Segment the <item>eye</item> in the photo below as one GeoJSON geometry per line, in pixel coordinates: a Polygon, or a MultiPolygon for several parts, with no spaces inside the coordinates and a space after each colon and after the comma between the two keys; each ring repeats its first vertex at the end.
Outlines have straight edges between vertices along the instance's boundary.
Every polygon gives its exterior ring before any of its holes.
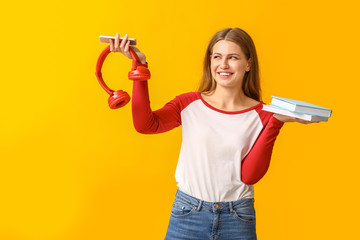
{"type": "Polygon", "coordinates": [[[220,58],[220,56],[215,56],[212,58],[217,59],[215,58],[220,58]]]}
{"type": "Polygon", "coordinates": [[[238,57],[234,56],[229,57],[233,59],[238,59],[238,57]]]}

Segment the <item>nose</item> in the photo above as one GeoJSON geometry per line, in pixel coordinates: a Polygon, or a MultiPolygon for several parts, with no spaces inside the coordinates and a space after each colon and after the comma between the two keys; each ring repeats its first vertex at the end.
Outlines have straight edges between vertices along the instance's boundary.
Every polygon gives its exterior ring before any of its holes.
{"type": "Polygon", "coordinates": [[[228,68],[229,64],[228,66],[228,60],[225,58],[224,58],[221,63],[220,66],[220,68],[224,69],[228,68]]]}

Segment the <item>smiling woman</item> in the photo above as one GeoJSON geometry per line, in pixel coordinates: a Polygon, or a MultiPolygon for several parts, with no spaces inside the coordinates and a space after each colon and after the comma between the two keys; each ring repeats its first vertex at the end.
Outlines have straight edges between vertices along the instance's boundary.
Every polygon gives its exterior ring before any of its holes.
{"type": "MultiPolygon", "coordinates": [[[[275,140],[284,122],[279,120],[269,112],[262,111],[262,106],[257,56],[253,41],[246,32],[238,28],[227,28],[215,34],[209,43],[205,56],[203,77],[200,84],[199,91],[186,93],[178,96],[159,110],[151,111],[147,81],[134,81],[132,107],[134,125],[137,131],[144,134],[152,134],[165,132],[182,125],[183,140],[175,175],[178,188],[172,210],[165,240],[186,239],[198,240],[211,239],[225,240],[246,239],[256,239],[254,199],[254,192],[253,185],[263,177],[268,169],[275,140]]],[[[120,45],[118,40],[110,43],[112,51],[118,51],[129,57],[129,42],[125,38],[120,45]]],[[[145,55],[135,48],[139,54],[141,63],[146,64],[145,55]]]]}
{"type": "MultiPolygon", "coordinates": [[[[244,91],[244,87],[242,83],[252,81],[248,79],[251,63],[251,59],[245,56],[239,45],[233,42],[225,40],[220,40],[213,46],[213,52],[210,56],[210,60],[211,76],[212,76],[211,80],[206,80],[211,84],[210,89],[214,89],[202,93],[202,97],[213,104],[222,103],[222,105],[217,106],[218,108],[232,110],[238,110],[245,109],[249,107],[257,105],[259,102],[256,98],[254,99],[244,94],[244,92],[251,92],[249,89],[244,91]],[[227,92],[227,94],[231,94],[239,97],[238,103],[234,102],[233,105],[226,104],[220,100],[222,99],[217,99],[222,92],[227,92]],[[247,73],[247,78],[244,77],[247,73]]],[[[259,95],[260,89],[255,89],[254,94],[255,96],[259,95]]]]}
{"type": "Polygon", "coordinates": [[[203,75],[200,84],[199,91],[209,94],[213,92],[217,85],[217,81],[215,81],[218,76],[215,72],[216,67],[217,68],[226,72],[224,68],[229,68],[233,70],[238,70],[237,75],[238,81],[241,81],[241,87],[238,89],[240,93],[250,98],[260,101],[261,97],[260,79],[259,74],[258,60],[255,46],[250,36],[244,31],[238,28],[228,28],[216,33],[210,41],[207,48],[204,61],[203,75]]]}

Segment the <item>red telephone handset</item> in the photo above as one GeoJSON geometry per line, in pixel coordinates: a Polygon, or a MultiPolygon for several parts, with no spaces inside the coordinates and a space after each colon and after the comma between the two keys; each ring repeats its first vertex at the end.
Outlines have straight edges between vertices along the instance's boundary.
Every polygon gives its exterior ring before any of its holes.
{"type": "MultiPolygon", "coordinates": [[[[112,109],[116,109],[124,106],[130,101],[130,97],[128,93],[122,90],[115,91],[109,88],[105,83],[102,77],[101,69],[105,59],[110,52],[110,45],[103,50],[98,59],[96,67],[96,71],[95,73],[98,80],[100,84],[103,88],[110,96],[108,100],[109,106],[112,109]]],[[[150,79],[151,75],[148,69],[148,64],[142,64],[139,58],[132,48],[130,46],[129,50],[133,60],[132,63],[132,68],[127,77],[131,80],[140,81],[144,81],[150,79]]]]}

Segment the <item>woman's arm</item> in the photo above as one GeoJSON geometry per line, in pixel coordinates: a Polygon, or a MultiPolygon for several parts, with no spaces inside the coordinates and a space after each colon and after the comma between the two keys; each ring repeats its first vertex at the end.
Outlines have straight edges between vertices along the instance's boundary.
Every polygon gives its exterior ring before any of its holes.
{"type": "Polygon", "coordinates": [[[247,156],[246,156],[242,162],[241,175],[241,179],[245,184],[252,185],[256,183],[264,176],[267,171],[269,167],[270,162],[273,148],[276,138],[281,128],[285,122],[296,122],[304,124],[317,123],[317,122],[308,121],[292,117],[282,115],[278,114],[273,114],[263,130],[260,134],[254,145],[247,156]]]}
{"type": "Polygon", "coordinates": [[[181,123],[181,112],[179,104],[176,98],[168,103],[162,108],[158,110],[154,111],[151,110],[149,97],[148,86],[148,81],[134,81],[133,84],[132,105],[133,121],[136,130],[141,133],[148,134],[152,134],[165,132],[170,130],[180,125],[181,123]]]}
{"type": "Polygon", "coordinates": [[[276,138],[280,130],[284,123],[272,116],[260,134],[247,156],[243,159],[242,163],[241,172],[241,179],[245,184],[252,185],[256,183],[264,176],[267,171],[269,167],[270,162],[273,148],[276,138]]]}
{"type": "MultiPolygon", "coordinates": [[[[134,81],[133,84],[132,109],[133,115],[133,122],[136,130],[141,133],[148,134],[160,133],[163,132],[168,131],[180,125],[181,124],[180,109],[180,103],[177,98],[176,98],[168,103],[162,108],[156,111],[151,111],[148,89],[148,81],[134,81]]],[[[124,38],[120,43],[119,33],[116,33],[115,41],[110,40],[110,51],[115,52],[120,52],[132,60],[132,57],[129,51],[130,45],[127,34],[126,34],[124,38]]],[[[146,64],[146,56],[137,48],[131,45],[131,47],[135,52],[138,56],[142,64],[146,64]]]]}

